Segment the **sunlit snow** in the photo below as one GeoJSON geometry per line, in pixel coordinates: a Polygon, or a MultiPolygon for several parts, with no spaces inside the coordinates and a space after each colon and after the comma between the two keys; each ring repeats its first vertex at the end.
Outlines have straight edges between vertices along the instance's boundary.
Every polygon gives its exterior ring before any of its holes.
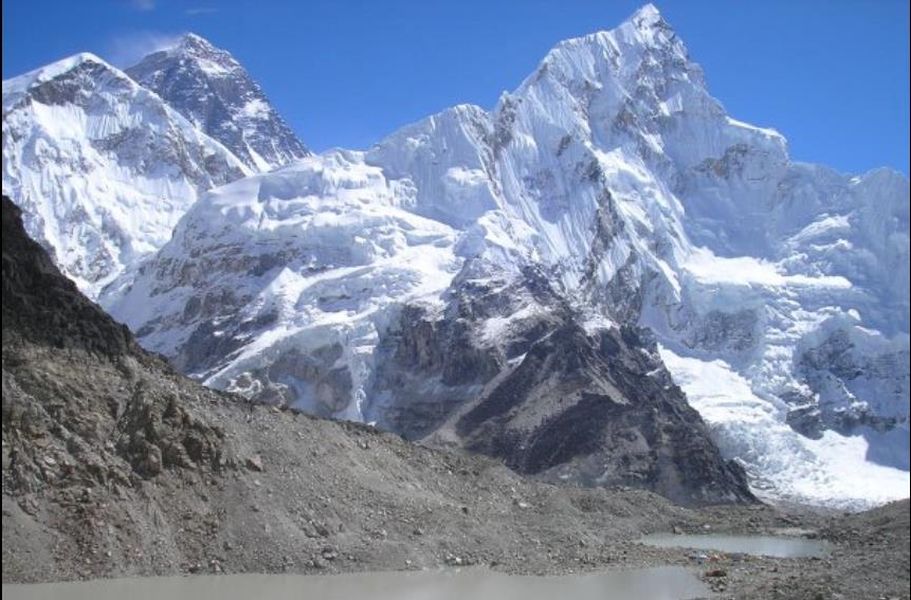
{"type": "Polygon", "coordinates": [[[782,404],[760,398],[754,394],[748,382],[721,359],[707,360],[681,356],[664,347],[660,347],[661,356],[676,381],[687,395],[689,402],[709,425],[714,438],[726,456],[735,457],[748,471],[754,491],[761,497],[835,506],[848,509],[859,509],[897,499],[908,497],[911,478],[908,471],[882,466],[867,460],[868,443],[862,435],[844,436],[832,431],[825,431],[820,439],[814,440],[797,433],[785,422],[786,410],[782,404]]]}

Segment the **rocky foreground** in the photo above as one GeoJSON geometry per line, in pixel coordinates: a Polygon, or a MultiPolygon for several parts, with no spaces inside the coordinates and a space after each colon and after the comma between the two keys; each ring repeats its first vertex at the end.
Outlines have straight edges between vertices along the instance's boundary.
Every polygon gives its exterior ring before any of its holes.
{"type": "Polygon", "coordinates": [[[23,232],[18,208],[3,198],[2,561],[3,583],[185,573],[286,572],[315,573],[479,565],[512,572],[556,573],[662,564],[686,564],[701,573],[714,589],[732,597],[845,598],[909,597],[909,505],[907,500],[859,515],[843,516],[756,505],[684,509],[648,492],[629,489],[583,489],[557,486],[521,477],[488,458],[429,449],[365,426],[319,419],[259,405],[202,387],[173,371],[164,361],[139,349],[128,331],[84,298],[23,232]],[[783,530],[827,538],[835,545],[831,556],[823,559],[771,559],[721,555],[708,562],[688,551],[650,548],[636,542],[642,533],[656,531],[779,532],[783,530]]]}

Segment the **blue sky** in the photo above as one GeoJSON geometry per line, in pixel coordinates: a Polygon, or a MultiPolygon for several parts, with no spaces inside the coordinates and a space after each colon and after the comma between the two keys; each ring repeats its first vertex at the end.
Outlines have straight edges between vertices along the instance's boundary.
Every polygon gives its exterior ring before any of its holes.
{"type": "MultiPolygon", "coordinates": [[[[595,0],[312,1],[244,0],[223,1],[121,0],[3,0],[3,75],[4,79],[78,51],[92,51],[122,67],[144,50],[184,31],[194,31],[232,52],[262,85],[273,102],[306,143],[318,151],[333,146],[363,148],[405,124],[457,103],[469,102],[490,108],[502,91],[514,88],[558,40],[616,26],[642,2],[595,0]]],[[[710,90],[737,119],[776,128],[788,137],[794,159],[824,163],[846,172],[858,172],[885,164],[909,173],[909,9],[907,0],[762,1],[658,0],[654,2],[689,47],[691,56],[704,66],[710,90]]]]}

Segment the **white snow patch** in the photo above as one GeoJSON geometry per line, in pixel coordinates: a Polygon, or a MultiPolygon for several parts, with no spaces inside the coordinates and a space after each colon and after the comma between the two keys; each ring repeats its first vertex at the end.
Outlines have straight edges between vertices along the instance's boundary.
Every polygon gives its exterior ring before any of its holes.
{"type": "Polygon", "coordinates": [[[245,117],[259,119],[266,119],[270,117],[271,113],[271,109],[268,103],[264,100],[260,98],[254,98],[246,103],[241,110],[241,115],[245,117]]]}
{"type": "Polygon", "coordinates": [[[772,128],[766,128],[760,127],[743,122],[728,116],[726,119],[727,123],[732,126],[760,133],[765,136],[772,138],[778,138],[784,141],[784,136],[779,132],[772,128]]]}
{"type": "Polygon", "coordinates": [[[535,304],[528,304],[510,315],[505,317],[493,317],[486,320],[484,324],[483,337],[486,342],[491,343],[501,339],[508,331],[511,324],[518,321],[535,316],[541,312],[541,308],[535,304]]]}
{"type": "Polygon", "coordinates": [[[770,499],[784,499],[813,504],[856,510],[908,497],[911,478],[908,471],[882,466],[866,460],[868,443],[863,436],[845,436],[827,430],[819,440],[810,439],[796,432],[785,422],[786,408],[754,394],[748,381],[722,360],[707,361],[681,356],[660,345],[658,350],[674,379],[687,395],[689,403],[697,410],[709,426],[723,454],[742,463],[750,476],[755,494],[770,499]]]}
{"type": "Polygon", "coordinates": [[[693,248],[682,268],[702,284],[728,284],[742,286],[750,286],[755,285],[771,287],[800,286],[808,286],[847,289],[853,284],[847,279],[840,276],[822,276],[814,277],[801,274],[783,274],[776,264],[761,259],[748,256],[734,257],[718,257],[705,247],[693,248]]]}

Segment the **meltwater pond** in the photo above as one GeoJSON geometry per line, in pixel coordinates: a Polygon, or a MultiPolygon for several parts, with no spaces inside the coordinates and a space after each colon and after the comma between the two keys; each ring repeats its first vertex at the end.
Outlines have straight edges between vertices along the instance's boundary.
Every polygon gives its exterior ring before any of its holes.
{"type": "Polygon", "coordinates": [[[355,598],[369,598],[373,600],[461,600],[467,598],[497,600],[520,598],[524,600],[549,600],[562,597],[583,600],[624,600],[634,598],[647,598],[655,600],[679,600],[703,597],[709,594],[707,587],[691,572],[681,567],[659,567],[655,568],[558,577],[514,576],[483,570],[392,572],[313,576],[291,575],[228,575],[122,579],[64,583],[2,585],[3,600],[163,600],[248,600],[255,597],[264,600],[347,600],[355,598]]]}
{"type": "Polygon", "coordinates": [[[784,558],[809,557],[821,557],[829,554],[830,546],[828,542],[803,538],[753,535],[698,534],[694,535],[666,534],[654,534],[643,537],[641,541],[648,545],[665,548],[688,548],[729,553],[735,553],[784,558]]]}

